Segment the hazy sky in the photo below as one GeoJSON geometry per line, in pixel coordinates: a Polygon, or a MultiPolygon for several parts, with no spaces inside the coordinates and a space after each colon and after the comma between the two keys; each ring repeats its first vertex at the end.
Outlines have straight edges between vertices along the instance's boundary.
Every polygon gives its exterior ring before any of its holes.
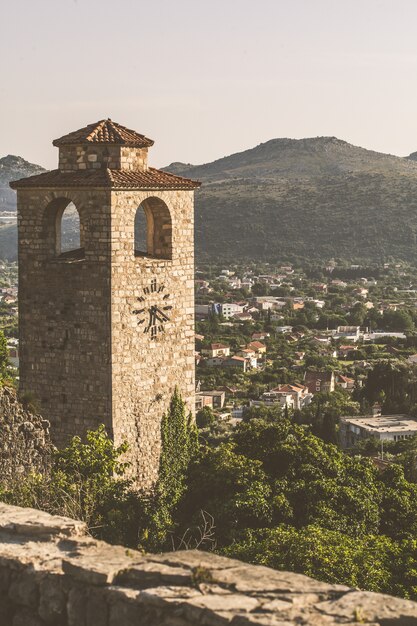
{"type": "Polygon", "coordinates": [[[12,153],[50,168],[57,166],[57,149],[51,146],[52,139],[107,116],[156,140],[151,152],[151,164],[161,166],[176,160],[201,164],[277,137],[335,136],[371,149],[403,155],[417,150],[417,0],[2,0],[0,10],[1,91],[0,96],[0,156],[12,153]]]}

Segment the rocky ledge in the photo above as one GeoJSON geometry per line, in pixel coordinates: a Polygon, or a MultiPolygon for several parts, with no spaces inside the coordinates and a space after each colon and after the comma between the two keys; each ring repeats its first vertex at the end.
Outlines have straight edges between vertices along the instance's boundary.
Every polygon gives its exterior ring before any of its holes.
{"type": "Polygon", "coordinates": [[[417,626],[417,604],[410,601],[319,582],[305,576],[251,565],[199,551],[187,551],[148,555],[96,541],[86,535],[83,523],[34,510],[0,504],[0,625],[5,626],[216,626],[229,625],[238,626],[271,626],[352,624],[417,626]]]}

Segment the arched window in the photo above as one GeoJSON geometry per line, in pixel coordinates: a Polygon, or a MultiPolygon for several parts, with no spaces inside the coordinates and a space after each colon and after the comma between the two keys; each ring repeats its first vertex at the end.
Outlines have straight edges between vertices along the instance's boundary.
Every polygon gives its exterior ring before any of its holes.
{"type": "Polygon", "coordinates": [[[147,240],[148,228],[147,217],[144,209],[142,205],[140,205],[136,212],[135,219],[134,227],[135,235],[135,255],[141,255],[145,256],[148,255],[148,244],[147,240]]]}
{"type": "Polygon", "coordinates": [[[67,198],[57,198],[50,203],[46,210],[46,225],[45,240],[50,256],[57,258],[67,259],[79,259],[84,258],[84,236],[82,224],[78,210],[72,201],[67,198]]]}
{"type": "Polygon", "coordinates": [[[142,202],[138,208],[135,217],[135,225],[134,248],[135,256],[139,256],[164,259],[172,259],[172,223],[170,213],[166,204],[160,199],[155,197],[151,197],[142,202]]]}
{"type": "Polygon", "coordinates": [[[60,224],[60,250],[56,252],[59,254],[67,254],[73,251],[77,251],[81,249],[80,218],[78,211],[73,203],[71,201],[64,210],[61,217],[60,224]]]}

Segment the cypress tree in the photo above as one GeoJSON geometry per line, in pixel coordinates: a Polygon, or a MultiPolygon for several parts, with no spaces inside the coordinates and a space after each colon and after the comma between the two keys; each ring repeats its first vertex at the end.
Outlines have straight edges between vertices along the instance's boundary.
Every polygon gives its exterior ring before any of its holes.
{"type": "Polygon", "coordinates": [[[198,451],[198,431],[191,413],[187,413],[186,406],[180,395],[179,391],[176,387],[168,411],[163,415],[161,423],[161,451],[158,482],[155,487],[152,509],[150,527],[147,532],[147,547],[154,550],[162,549],[166,541],[169,531],[173,529],[173,515],[180,501],[186,490],[186,482],[188,470],[191,461],[196,455],[198,451]]]}

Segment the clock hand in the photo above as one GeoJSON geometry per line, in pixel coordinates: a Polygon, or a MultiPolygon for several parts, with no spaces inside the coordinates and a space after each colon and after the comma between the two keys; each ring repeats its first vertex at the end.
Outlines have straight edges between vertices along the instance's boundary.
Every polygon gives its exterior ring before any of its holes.
{"type": "Polygon", "coordinates": [[[146,327],[144,332],[148,332],[150,329],[156,325],[155,306],[152,306],[149,310],[149,316],[150,314],[148,326],[146,327]]]}
{"type": "Polygon", "coordinates": [[[159,321],[164,322],[169,320],[169,317],[162,311],[158,308],[156,308],[155,312],[155,316],[159,321]]]}

